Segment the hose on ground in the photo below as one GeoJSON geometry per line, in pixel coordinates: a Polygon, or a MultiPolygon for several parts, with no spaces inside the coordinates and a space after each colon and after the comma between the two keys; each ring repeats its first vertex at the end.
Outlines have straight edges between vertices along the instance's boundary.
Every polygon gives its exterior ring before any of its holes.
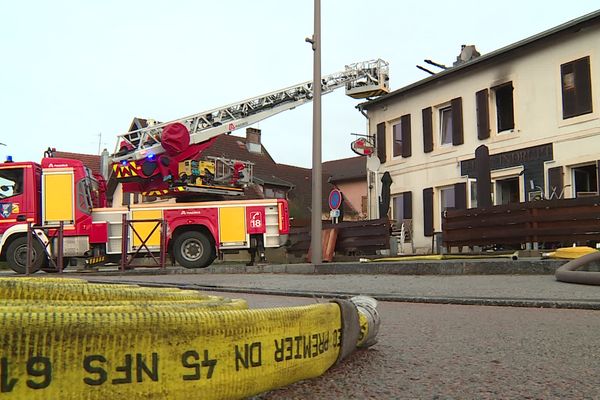
{"type": "Polygon", "coordinates": [[[80,279],[57,278],[0,278],[0,397],[10,399],[231,399],[246,397],[320,375],[359,347],[368,347],[376,342],[379,320],[374,299],[363,297],[305,306],[248,310],[247,301],[202,294],[196,291],[170,288],[147,288],[131,285],[92,284],[80,279]]]}
{"type": "Polygon", "coordinates": [[[572,260],[563,265],[556,270],[555,275],[556,280],[564,282],[594,285],[600,285],[600,272],[582,271],[578,271],[578,269],[591,263],[594,262],[600,261],[600,252],[596,251],[572,260]]]}

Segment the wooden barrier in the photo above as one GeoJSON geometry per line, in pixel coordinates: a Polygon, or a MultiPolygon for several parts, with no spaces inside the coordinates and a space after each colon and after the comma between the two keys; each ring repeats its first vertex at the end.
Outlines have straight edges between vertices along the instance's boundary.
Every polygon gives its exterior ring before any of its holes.
{"type": "MultiPolygon", "coordinates": [[[[351,221],[333,224],[329,221],[323,221],[323,230],[335,228],[337,231],[337,236],[335,242],[335,253],[341,255],[375,255],[377,250],[389,249],[389,242],[391,227],[388,219],[379,219],[375,220],[351,221]]],[[[310,227],[302,227],[300,228],[291,228],[290,233],[290,240],[291,244],[287,247],[287,252],[298,256],[307,255],[310,245],[310,227]]]]}
{"type": "Polygon", "coordinates": [[[600,242],[600,196],[573,199],[543,200],[524,203],[517,203],[487,208],[479,208],[463,210],[448,209],[444,214],[442,224],[442,240],[445,247],[460,246],[493,245],[539,243],[558,244],[569,246],[574,243],[583,244],[592,241],[600,242]]]}

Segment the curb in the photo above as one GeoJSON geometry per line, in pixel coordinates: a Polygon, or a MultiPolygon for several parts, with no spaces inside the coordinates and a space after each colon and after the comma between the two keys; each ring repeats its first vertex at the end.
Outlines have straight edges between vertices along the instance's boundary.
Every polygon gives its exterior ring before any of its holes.
{"type": "Polygon", "coordinates": [[[212,285],[153,283],[131,280],[117,282],[113,281],[93,280],[97,283],[124,284],[135,284],[148,287],[173,287],[181,289],[255,294],[269,295],[331,299],[332,298],[348,298],[358,295],[371,296],[379,301],[436,304],[491,306],[539,308],[570,309],[600,310],[600,300],[554,299],[555,300],[524,298],[494,298],[472,297],[426,296],[408,296],[366,292],[357,293],[351,292],[335,292],[292,290],[282,291],[284,290],[244,287],[235,287],[212,285]]]}
{"type": "Polygon", "coordinates": [[[214,265],[201,269],[188,269],[178,266],[170,266],[162,270],[156,267],[138,267],[123,273],[117,268],[109,270],[87,271],[73,271],[73,272],[104,276],[119,275],[123,276],[173,274],[258,274],[263,273],[286,274],[313,274],[322,275],[329,274],[378,275],[382,274],[399,275],[554,275],[557,269],[564,264],[566,260],[558,260],[524,259],[520,260],[500,259],[480,259],[476,260],[409,261],[395,262],[370,262],[366,263],[354,262],[348,262],[313,264],[270,264],[249,266],[228,264],[214,265]]]}

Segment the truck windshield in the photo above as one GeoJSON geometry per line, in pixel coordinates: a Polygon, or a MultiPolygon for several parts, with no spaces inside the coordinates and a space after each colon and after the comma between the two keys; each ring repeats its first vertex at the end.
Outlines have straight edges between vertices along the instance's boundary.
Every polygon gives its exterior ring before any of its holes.
{"type": "Polygon", "coordinates": [[[23,177],[24,175],[23,168],[11,168],[9,169],[0,169],[0,199],[6,198],[18,195],[23,193],[23,177]]]}

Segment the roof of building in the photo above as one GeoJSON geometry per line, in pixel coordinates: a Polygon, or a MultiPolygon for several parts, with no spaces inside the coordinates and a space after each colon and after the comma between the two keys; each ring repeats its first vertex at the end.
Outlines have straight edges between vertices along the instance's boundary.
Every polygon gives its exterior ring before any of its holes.
{"type": "Polygon", "coordinates": [[[356,156],[354,157],[329,161],[323,163],[323,170],[330,178],[331,182],[338,182],[347,180],[366,179],[366,158],[362,156],[356,156]]]}
{"type": "Polygon", "coordinates": [[[283,178],[277,169],[277,164],[261,143],[261,153],[249,151],[246,145],[246,138],[230,135],[220,135],[210,147],[203,151],[202,156],[222,157],[232,159],[253,163],[254,178],[257,182],[290,188],[294,185],[283,178]]]}
{"type": "Polygon", "coordinates": [[[81,161],[86,167],[90,168],[92,172],[97,174],[101,174],[101,156],[97,155],[84,154],[80,153],[65,152],[61,151],[53,152],[54,157],[61,158],[67,158],[81,161]]]}
{"type": "MultiPolygon", "coordinates": [[[[298,219],[310,219],[312,204],[312,194],[313,190],[312,179],[312,169],[283,164],[277,164],[277,175],[281,178],[292,183],[294,187],[289,193],[289,198],[291,213],[298,219]]],[[[333,187],[328,181],[329,175],[323,170],[322,179],[322,200],[321,209],[325,211],[329,210],[328,199],[327,195],[333,187]]]]}
{"type": "Polygon", "coordinates": [[[358,104],[357,108],[362,109],[367,109],[381,102],[406,94],[424,86],[436,83],[446,78],[469,71],[476,67],[514,57],[519,54],[525,48],[532,45],[537,44],[542,41],[555,40],[558,35],[568,32],[576,32],[586,26],[592,25],[600,22],[600,10],[598,10],[567,22],[499,49],[483,55],[465,63],[447,69],[421,80],[391,92],[388,94],[372,100],[358,104]]]}

